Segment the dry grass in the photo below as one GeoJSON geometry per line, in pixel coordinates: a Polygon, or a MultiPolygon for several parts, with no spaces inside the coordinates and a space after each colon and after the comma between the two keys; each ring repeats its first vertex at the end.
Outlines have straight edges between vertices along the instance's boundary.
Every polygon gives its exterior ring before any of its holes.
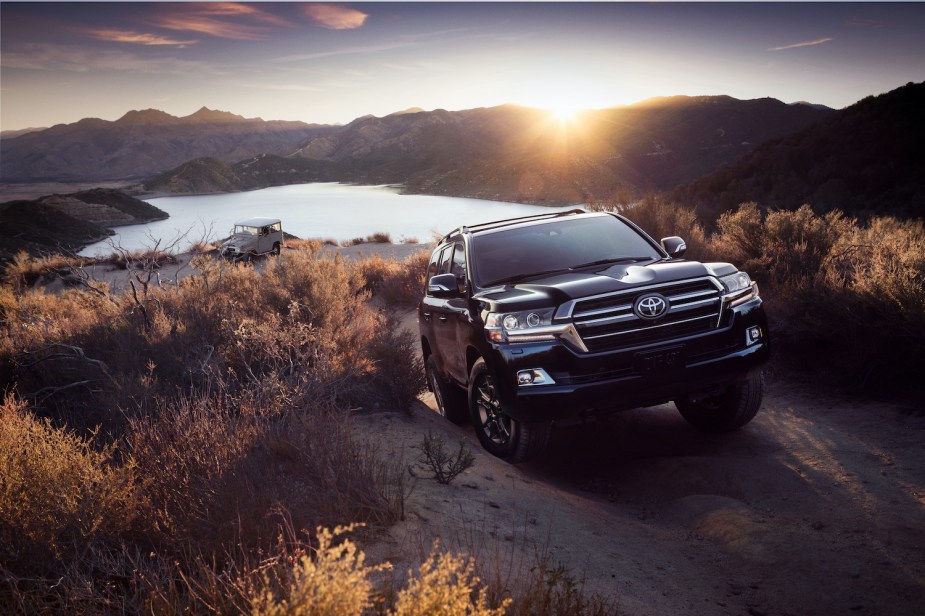
{"type": "Polygon", "coordinates": [[[365,237],[358,237],[342,242],[341,245],[346,247],[372,243],[375,244],[383,244],[381,243],[389,244],[393,242],[390,234],[386,232],[376,232],[365,237]]]}
{"type": "MultiPolygon", "coordinates": [[[[111,295],[105,285],[50,294],[9,284],[0,287],[0,380],[20,395],[5,401],[0,429],[0,532],[3,554],[0,570],[0,612],[75,611],[175,612],[212,610],[272,612],[281,606],[266,600],[271,595],[230,594],[229,579],[258,588],[275,544],[277,510],[287,510],[293,528],[333,527],[348,521],[385,526],[403,517],[408,465],[353,435],[348,408],[359,400],[377,400],[386,406],[409,403],[422,388],[422,371],[410,337],[392,330],[387,317],[369,307],[366,280],[360,267],[308,248],[266,261],[263,271],[201,256],[195,258],[199,274],[174,285],[139,284],[133,293],[111,295]]],[[[313,558],[279,561],[300,597],[313,558]]],[[[350,587],[369,601],[378,600],[347,576],[324,591],[350,587]]]]}

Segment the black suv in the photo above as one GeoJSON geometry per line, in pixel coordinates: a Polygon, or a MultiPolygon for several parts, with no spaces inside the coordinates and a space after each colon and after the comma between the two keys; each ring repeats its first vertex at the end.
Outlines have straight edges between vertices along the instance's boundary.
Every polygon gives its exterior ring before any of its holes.
{"type": "Polygon", "coordinates": [[[471,418],[481,444],[491,453],[512,462],[521,462],[543,451],[553,423],[588,420],[601,413],[674,401],[683,417],[699,429],[715,433],[735,430],[752,420],[762,400],[761,367],[770,351],[766,319],[755,282],[730,264],[693,262],[681,259],[687,246],[680,237],[668,237],[659,244],[622,215],[575,210],[457,228],[439,242],[428,265],[426,292],[418,308],[420,335],[428,383],[442,415],[459,424],[471,418]]]}

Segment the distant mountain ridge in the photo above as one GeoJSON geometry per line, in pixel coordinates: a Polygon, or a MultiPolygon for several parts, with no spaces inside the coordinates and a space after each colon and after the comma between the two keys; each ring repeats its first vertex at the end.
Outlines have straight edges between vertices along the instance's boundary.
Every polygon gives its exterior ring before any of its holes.
{"type": "Polygon", "coordinates": [[[868,97],[809,127],[763,144],[737,162],[675,190],[672,197],[681,202],[695,206],[709,217],[748,201],[754,201],[765,207],[793,209],[807,202],[820,212],[837,208],[852,214],[892,213],[904,216],[925,217],[925,83],[910,83],[885,94],[868,97]]]}
{"type": "MultiPolygon", "coordinates": [[[[773,99],[742,101],[727,96],[679,97],[655,99],[632,106],[585,112],[575,125],[556,121],[549,112],[512,105],[459,111],[438,110],[427,112],[412,109],[382,117],[366,116],[341,127],[319,129],[301,141],[286,157],[256,157],[227,165],[221,172],[223,191],[235,185],[240,189],[310,181],[336,181],[403,184],[406,192],[558,204],[637,196],[649,190],[667,190],[732,162],[761,142],[791,132],[827,117],[831,111],[788,105],[773,99]]],[[[198,184],[192,167],[185,165],[145,182],[148,189],[172,191],[182,185],[190,192],[209,192],[219,170],[214,161],[201,167],[206,174],[198,184]],[[170,179],[175,172],[184,179],[170,179]]]]}
{"type": "Polygon", "coordinates": [[[174,167],[194,158],[210,156],[231,162],[263,153],[285,153],[290,151],[302,140],[324,127],[289,121],[265,121],[259,118],[246,118],[228,112],[212,110],[204,107],[189,116],[177,117],[155,109],[130,111],[114,122],[89,117],[72,124],[63,124],[0,141],[0,153],[3,161],[0,177],[3,182],[74,181],[144,178],[174,167]]]}

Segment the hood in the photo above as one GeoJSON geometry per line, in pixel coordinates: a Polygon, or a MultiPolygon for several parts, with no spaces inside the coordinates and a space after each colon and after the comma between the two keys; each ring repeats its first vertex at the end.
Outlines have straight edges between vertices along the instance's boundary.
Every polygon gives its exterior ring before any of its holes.
{"type": "Polygon", "coordinates": [[[257,238],[255,236],[248,234],[234,234],[223,243],[222,242],[221,248],[232,248],[230,247],[243,248],[255,242],[257,238]]]}
{"type": "Polygon", "coordinates": [[[511,311],[558,305],[569,300],[621,291],[638,287],[712,275],[713,271],[702,263],[691,261],[666,261],[643,266],[632,264],[618,264],[591,271],[565,272],[528,280],[517,284],[490,288],[478,294],[475,298],[490,304],[493,311],[511,311]]]}

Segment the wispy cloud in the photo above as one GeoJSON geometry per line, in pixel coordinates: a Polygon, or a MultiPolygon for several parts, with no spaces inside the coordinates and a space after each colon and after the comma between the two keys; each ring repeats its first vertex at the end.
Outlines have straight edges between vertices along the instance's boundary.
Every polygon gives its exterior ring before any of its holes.
{"type": "Polygon", "coordinates": [[[156,34],[117,29],[84,29],[83,32],[93,38],[106,41],[137,44],[149,46],[177,46],[181,47],[197,43],[197,40],[179,40],[162,36],[156,34]]]}
{"type": "Polygon", "coordinates": [[[270,12],[254,6],[236,3],[192,3],[185,5],[173,5],[164,13],[149,20],[151,25],[169,30],[195,32],[221,38],[240,40],[262,40],[270,37],[272,30],[266,26],[293,27],[292,23],[270,12]],[[263,25],[253,25],[256,21],[263,25]]]}
{"type": "Polygon", "coordinates": [[[304,12],[315,24],[325,28],[335,30],[354,29],[363,26],[368,16],[368,15],[358,10],[341,5],[333,4],[309,4],[304,7],[304,12]]]}
{"type": "Polygon", "coordinates": [[[260,40],[268,38],[269,34],[266,28],[244,24],[233,23],[201,15],[185,14],[160,16],[151,21],[152,25],[169,30],[195,32],[221,38],[240,40],[260,40]]]}
{"type": "Polygon", "coordinates": [[[815,46],[823,44],[834,40],[834,37],[827,37],[809,41],[800,42],[782,46],[769,48],[768,51],[780,51],[804,47],[815,46]]]}
{"type": "Polygon", "coordinates": [[[222,74],[219,70],[207,63],[171,58],[143,58],[131,53],[116,50],[104,51],[69,45],[39,44],[29,44],[13,49],[6,49],[0,57],[0,65],[4,68],[88,73],[94,71],[125,72],[180,75],[185,74],[222,74]]]}
{"type": "Polygon", "coordinates": [[[238,16],[245,16],[266,23],[283,27],[292,27],[291,23],[285,19],[267,11],[260,9],[253,5],[228,2],[219,2],[215,3],[206,3],[193,5],[197,13],[211,15],[238,16]]]}

